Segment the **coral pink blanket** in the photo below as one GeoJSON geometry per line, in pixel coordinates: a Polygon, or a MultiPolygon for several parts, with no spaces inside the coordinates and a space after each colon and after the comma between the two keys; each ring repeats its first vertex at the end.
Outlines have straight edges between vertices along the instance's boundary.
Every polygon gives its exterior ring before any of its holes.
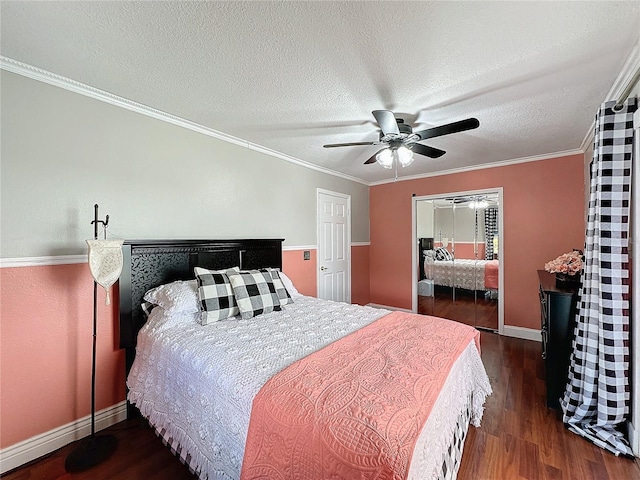
{"type": "Polygon", "coordinates": [[[486,289],[498,289],[498,275],[499,265],[498,260],[490,260],[485,264],[484,279],[486,289]]]}
{"type": "Polygon", "coordinates": [[[241,475],[241,479],[322,479],[339,478],[404,479],[408,473],[414,446],[454,362],[474,338],[479,349],[479,332],[471,327],[444,319],[401,312],[394,312],[287,367],[268,381],[254,398],[241,475]]]}

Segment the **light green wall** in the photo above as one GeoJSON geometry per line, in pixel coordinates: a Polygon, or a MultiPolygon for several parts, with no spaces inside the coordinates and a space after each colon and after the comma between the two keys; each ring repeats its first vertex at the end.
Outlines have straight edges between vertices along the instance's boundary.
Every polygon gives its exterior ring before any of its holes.
{"type": "Polygon", "coordinates": [[[92,237],[93,204],[100,204],[100,216],[110,215],[110,232],[114,236],[126,239],[195,238],[243,238],[258,237],[285,238],[285,246],[316,245],[316,187],[352,195],[352,242],[369,242],[369,186],[320,172],[25,77],[1,71],[1,240],[0,253],[3,258],[73,254],[86,252],[84,239],[92,237]]]}
{"type": "MultiPolygon", "coordinates": [[[[474,242],[476,231],[475,225],[476,219],[475,211],[470,209],[465,206],[456,206],[455,212],[453,206],[447,207],[441,206],[435,209],[434,216],[435,220],[434,233],[434,237],[436,241],[440,241],[440,233],[450,241],[463,242],[474,242]]],[[[478,241],[484,242],[484,223],[483,216],[479,214],[478,241]]]]}
{"type": "Polygon", "coordinates": [[[432,201],[418,201],[416,204],[416,229],[418,238],[434,238],[434,207],[432,201]]]}

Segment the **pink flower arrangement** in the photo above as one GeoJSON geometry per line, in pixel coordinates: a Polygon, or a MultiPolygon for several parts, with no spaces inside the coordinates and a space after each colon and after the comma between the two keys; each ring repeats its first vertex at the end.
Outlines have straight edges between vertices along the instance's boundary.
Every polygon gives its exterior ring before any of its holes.
{"type": "Polygon", "coordinates": [[[576,250],[564,254],[551,261],[546,263],[544,267],[547,272],[554,273],[563,273],[569,275],[575,275],[580,273],[583,265],[582,252],[578,250],[576,250]]]}

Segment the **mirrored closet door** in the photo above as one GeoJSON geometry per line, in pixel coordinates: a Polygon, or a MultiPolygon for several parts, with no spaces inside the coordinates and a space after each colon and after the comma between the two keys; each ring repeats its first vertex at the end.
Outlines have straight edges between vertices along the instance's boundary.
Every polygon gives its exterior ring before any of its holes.
{"type": "Polygon", "coordinates": [[[489,330],[498,330],[499,306],[499,217],[500,213],[499,194],[495,192],[469,195],[452,195],[439,198],[419,199],[416,204],[417,280],[417,313],[439,316],[489,330]]]}

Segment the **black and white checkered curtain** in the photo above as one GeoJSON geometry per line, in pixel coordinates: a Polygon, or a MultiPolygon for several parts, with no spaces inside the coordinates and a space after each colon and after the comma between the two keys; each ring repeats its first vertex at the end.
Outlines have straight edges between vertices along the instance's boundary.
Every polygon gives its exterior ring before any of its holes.
{"type": "Polygon", "coordinates": [[[485,259],[489,260],[493,259],[494,251],[494,246],[493,239],[498,233],[498,209],[495,207],[491,207],[484,210],[485,232],[485,241],[486,245],[485,254],[485,259]]]}
{"type": "Polygon", "coordinates": [[[585,260],[582,286],[579,296],[568,383],[561,402],[564,422],[571,431],[616,454],[633,455],[627,440],[621,431],[628,416],[630,397],[629,374],[629,273],[628,244],[633,135],[633,114],[637,108],[637,98],[627,100],[621,111],[613,111],[614,101],[604,103],[597,113],[590,187],[590,197],[585,244],[585,260]]]}

